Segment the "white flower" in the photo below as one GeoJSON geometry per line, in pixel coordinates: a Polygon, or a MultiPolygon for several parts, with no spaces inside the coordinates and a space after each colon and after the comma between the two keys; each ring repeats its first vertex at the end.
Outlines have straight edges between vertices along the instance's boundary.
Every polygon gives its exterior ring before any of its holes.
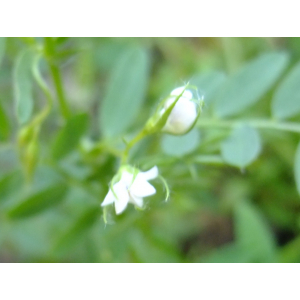
{"type": "Polygon", "coordinates": [[[122,172],[120,181],[119,181],[113,185],[113,191],[110,189],[104,200],[100,206],[105,206],[114,203],[115,207],[116,214],[121,214],[126,208],[129,202],[141,208],[143,207],[143,197],[147,197],[156,193],[155,188],[147,181],[158,177],[158,169],[156,166],[145,172],[138,172],[135,178],[133,173],[125,169],[122,172]]]}
{"type": "MultiPolygon", "coordinates": [[[[183,134],[187,132],[195,122],[198,116],[197,109],[197,104],[192,101],[193,95],[191,91],[185,90],[182,95],[177,102],[171,112],[168,118],[166,123],[163,128],[162,131],[169,133],[176,134],[183,134]]],[[[170,95],[171,97],[166,101],[165,106],[161,113],[162,115],[168,107],[175,101],[176,97],[181,94],[185,87],[180,87],[173,90],[170,95]]]]}

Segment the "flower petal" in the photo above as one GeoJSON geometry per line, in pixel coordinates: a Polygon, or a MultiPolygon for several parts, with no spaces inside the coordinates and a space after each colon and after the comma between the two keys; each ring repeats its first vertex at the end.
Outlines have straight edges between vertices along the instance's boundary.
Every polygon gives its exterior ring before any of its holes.
{"type": "MultiPolygon", "coordinates": [[[[169,93],[172,95],[170,96],[179,96],[185,88],[184,85],[183,87],[179,87],[171,91],[173,92],[169,93]]],[[[182,97],[187,99],[189,100],[193,98],[193,95],[191,91],[189,90],[185,90],[182,95],[182,97]]]]}
{"type": "Polygon", "coordinates": [[[121,199],[123,198],[116,200],[115,203],[115,208],[116,214],[120,214],[126,209],[128,202],[129,198],[127,201],[125,198],[121,199]]]}
{"type": "Polygon", "coordinates": [[[141,197],[134,196],[132,195],[131,199],[130,197],[130,202],[137,206],[141,208],[143,207],[143,198],[141,197]]]}
{"type": "Polygon", "coordinates": [[[119,183],[114,184],[113,188],[114,190],[115,195],[116,193],[117,199],[115,200],[123,200],[127,202],[129,201],[129,196],[126,183],[122,181],[117,182],[119,183]]]}
{"type": "Polygon", "coordinates": [[[116,199],[111,190],[109,188],[109,191],[106,196],[103,202],[102,202],[101,206],[105,206],[113,203],[114,201],[115,203],[115,199],[116,199]]]}
{"type": "Polygon", "coordinates": [[[149,170],[145,172],[141,172],[137,175],[137,179],[138,177],[143,179],[147,181],[153,179],[157,177],[159,172],[158,173],[158,169],[157,166],[155,166],[149,170]]]}
{"type": "Polygon", "coordinates": [[[127,185],[125,186],[130,186],[130,185],[132,182],[133,178],[133,174],[132,174],[128,172],[124,171],[122,174],[121,179],[120,181],[124,183],[125,184],[127,185]]]}
{"type": "Polygon", "coordinates": [[[127,206],[130,197],[127,189],[127,186],[125,182],[121,180],[113,186],[114,190],[115,193],[117,197],[115,200],[115,208],[116,214],[119,214],[123,212],[127,206]]]}
{"type": "Polygon", "coordinates": [[[162,130],[162,131],[175,134],[182,134],[189,130],[190,128],[194,123],[198,115],[197,112],[197,108],[195,103],[188,100],[184,99],[181,98],[176,104],[171,113],[165,125],[162,130]]]}
{"type": "Polygon", "coordinates": [[[131,195],[135,197],[144,197],[152,195],[156,193],[156,191],[154,187],[149,183],[141,178],[137,176],[137,177],[131,187],[130,190],[131,195]]]}

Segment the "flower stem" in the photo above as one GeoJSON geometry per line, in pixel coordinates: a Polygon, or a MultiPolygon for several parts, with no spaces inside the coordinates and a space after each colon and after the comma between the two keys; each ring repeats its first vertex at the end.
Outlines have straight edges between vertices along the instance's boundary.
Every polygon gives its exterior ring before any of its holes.
{"type": "Polygon", "coordinates": [[[217,155],[200,155],[193,157],[190,161],[190,163],[209,164],[207,165],[224,165],[224,162],[221,156],[217,155]]]}
{"type": "Polygon", "coordinates": [[[52,75],[56,91],[57,98],[59,103],[61,112],[64,117],[65,118],[66,118],[70,115],[70,111],[66,101],[62,84],[60,71],[58,67],[56,65],[52,64],[50,64],[50,68],[52,75]]]}
{"type": "Polygon", "coordinates": [[[53,80],[57,98],[58,100],[60,109],[62,114],[64,118],[66,118],[70,115],[70,111],[65,97],[60,70],[54,61],[55,56],[56,54],[55,43],[52,37],[45,37],[45,48],[48,60],[47,59],[48,63],[53,80]]]}
{"type": "Polygon", "coordinates": [[[298,123],[286,122],[280,122],[269,120],[241,120],[237,121],[233,120],[224,120],[204,119],[200,119],[197,123],[197,127],[200,128],[212,128],[210,127],[219,128],[232,128],[238,125],[239,124],[243,123],[247,124],[256,128],[267,129],[279,130],[284,131],[295,132],[300,133],[300,124],[298,123]]]}
{"type": "Polygon", "coordinates": [[[130,149],[139,141],[147,135],[145,132],[145,130],[141,130],[130,142],[128,142],[126,147],[122,155],[121,161],[121,165],[125,164],[127,162],[130,149]]]}

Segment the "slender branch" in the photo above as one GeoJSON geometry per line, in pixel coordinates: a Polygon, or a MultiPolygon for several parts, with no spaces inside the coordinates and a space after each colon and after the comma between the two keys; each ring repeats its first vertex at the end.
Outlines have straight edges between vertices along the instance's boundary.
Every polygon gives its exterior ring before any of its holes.
{"type": "Polygon", "coordinates": [[[50,69],[53,79],[56,91],[57,98],[59,103],[61,112],[64,117],[65,118],[66,118],[70,115],[70,111],[66,101],[62,84],[61,76],[59,68],[55,65],[54,64],[50,64],[50,69]]]}
{"type": "Polygon", "coordinates": [[[200,155],[196,156],[191,159],[191,163],[196,163],[212,165],[224,165],[224,162],[221,156],[217,155],[200,155]]]}
{"type": "Polygon", "coordinates": [[[233,120],[225,120],[205,119],[200,119],[197,123],[197,127],[200,128],[231,128],[237,126],[237,125],[242,123],[247,124],[256,128],[269,129],[285,131],[300,133],[300,125],[299,123],[287,122],[280,122],[269,120],[237,120],[239,121],[233,120]]]}
{"type": "Polygon", "coordinates": [[[35,59],[32,70],[33,72],[34,77],[40,87],[43,91],[46,97],[49,108],[51,109],[53,102],[52,96],[50,90],[47,85],[41,74],[40,70],[39,69],[39,62],[41,58],[41,55],[38,55],[35,59]]]}
{"type": "Polygon", "coordinates": [[[31,126],[36,126],[40,125],[50,112],[53,104],[53,101],[51,93],[39,70],[39,62],[42,56],[38,55],[35,59],[32,70],[33,71],[33,75],[40,88],[42,89],[45,95],[47,100],[47,104],[43,110],[35,117],[31,123],[31,126]]]}
{"type": "Polygon", "coordinates": [[[51,37],[45,37],[45,48],[48,60],[48,62],[50,70],[53,80],[56,92],[56,94],[59,104],[62,115],[66,118],[70,115],[70,111],[65,97],[60,70],[56,64],[53,60],[53,57],[54,59],[56,54],[55,47],[55,43],[51,37]]]}
{"type": "Polygon", "coordinates": [[[123,153],[121,160],[121,164],[125,164],[127,161],[130,149],[140,140],[144,137],[145,137],[145,133],[144,130],[141,130],[127,145],[123,153]]]}

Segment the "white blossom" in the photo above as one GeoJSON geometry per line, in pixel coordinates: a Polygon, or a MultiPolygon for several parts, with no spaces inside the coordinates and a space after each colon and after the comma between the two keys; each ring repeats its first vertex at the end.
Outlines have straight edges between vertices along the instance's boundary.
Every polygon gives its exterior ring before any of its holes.
{"type": "Polygon", "coordinates": [[[143,197],[147,197],[156,193],[155,188],[147,181],[158,177],[158,169],[156,166],[145,172],[138,172],[136,175],[128,170],[124,169],[121,174],[121,179],[117,183],[113,184],[113,191],[110,189],[104,200],[101,205],[102,206],[109,205],[115,203],[115,208],[116,214],[121,214],[126,208],[129,202],[140,208],[144,207],[143,206],[143,197]]]}
{"type": "MultiPolygon", "coordinates": [[[[173,134],[183,134],[187,132],[195,122],[198,116],[197,109],[197,104],[191,100],[193,99],[193,95],[191,91],[185,90],[182,95],[177,102],[171,112],[168,118],[166,123],[163,128],[162,131],[173,134]]],[[[166,102],[164,108],[160,114],[164,113],[167,108],[175,101],[176,97],[181,94],[185,87],[180,87],[175,89],[171,92],[170,97],[166,102]]]]}

